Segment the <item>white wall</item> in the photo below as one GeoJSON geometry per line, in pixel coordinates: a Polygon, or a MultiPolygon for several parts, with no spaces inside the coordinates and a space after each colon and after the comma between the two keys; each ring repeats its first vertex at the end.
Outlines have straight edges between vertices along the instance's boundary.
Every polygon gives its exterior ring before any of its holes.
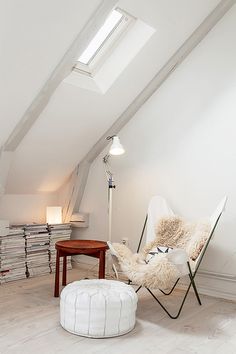
{"type": "Polygon", "coordinates": [[[25,195],[7,194],[2,196],[0,202],[0,219],[9,220],[10,224],[19,223],[42,223],[46,222],[46,206],[58,206],[58,196],[55,194],[39,194],[25,195]]]}
{"type": "MultiPolygon", "coordinates": [[[[175,212],[188,218],[197,219],[211,214],[219,201],[226,193],[229,198],[228,205],[202,267],[209,279],[199,279],[203,288],[210,293],[209,287],[210,281],[216,293],[221,291],[234,293],[236,269],[236,162],[236,107],[235,103],[236,91],[236,46],[235,42],[236,24],[236,5],[209,34],[162,86],[139,111],[126,127],[119,133],[127,153],[111,162],[118,188],[114,191],[113,240],[119,241],[123,236],[129,237],[131,248],[136,248],[149,198],[156,193],[166,197],[175,212]]],[[[107,194],[105,177],[102,164],[102,156],[106,154],[105,150],[92,166],[80,211],[90,212],[90,227],[86,230],[78,230],[74,237],[89,237],[107,239],[107,194]]]]}

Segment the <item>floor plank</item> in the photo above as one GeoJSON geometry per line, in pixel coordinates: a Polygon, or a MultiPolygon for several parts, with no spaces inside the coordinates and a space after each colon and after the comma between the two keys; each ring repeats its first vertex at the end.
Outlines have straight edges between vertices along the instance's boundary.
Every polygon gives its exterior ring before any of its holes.
{"type": "MultiPolygon", "coordinates": [[[[91,339],[77,336],[69,333],[62,329],[59,323],[59,299],[53,298],[53,287],[54,279],[53,275],[49,275],[5,284],[0,286],[0,354],[35,354],[39,353],[52,354],[56,353],[109,354],[120,354],[124,352],[130,354],[156,353],[169,354],[190,354],[194,353],[209,354],[236,354],[236,341],[235,337],[236,327],[236,303],[201,295],[203,305],[199,306],[192,292],[190,295],[178,320],[172,320],[168,317],[145,289],[140,290],[137,314],[137,322],[134,330],[124,336],[106,339],[91,339]]],[[[169,297],[160,296],[173,311],[180,302],[183,295],[182,291],[178,291],[169,297]]],[[[71,281],[83,278],[87,273],[74,269],[68,273],[68,280],[71,281]]]]}

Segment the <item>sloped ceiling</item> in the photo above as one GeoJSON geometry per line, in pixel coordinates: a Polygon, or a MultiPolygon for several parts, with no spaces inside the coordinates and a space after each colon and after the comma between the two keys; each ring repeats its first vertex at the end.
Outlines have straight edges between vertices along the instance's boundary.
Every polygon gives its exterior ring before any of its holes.
{"type": "Polygon", "coordinates": [[[1,96],[0,105],[0,121],[1,125],[0,134],[0,145],[3,144],[34,98],[38,93],[49,76],[70,46],[72,42],[101,2],[101,0],[49,0],[24,0],[20,1],[16,0],[6,0],[0,2],[0,89],[1,96]]]}
{"type": "MultiPolygon", "coordinates": [[[[87,90],[62,82],[52,97],[49,103],[36,122],[16,150],[9,174],[7,189],[7,193],[23,193],[52,192],[57,190],[69,175],[77,164],[105,131],[119,116],[178,48],[220,1],[213,0],[145,0],[120,0],[118,6],[156,29],[155,33],[145,46],[104,95],[87,90]]],[[[7,20],[3,41],[5,70],[1,67],[4,81],[0,83],[4,92],[4,103],[1,101],[1,118],[4,129],[0,137],[4,141],[16,122],[22,115],[60,58],[69,46],[99,2],[94,0],[84,1],[23,1],[24,6],[19,6],[23,2],[11,1],[6,6],[7,20]]]]}

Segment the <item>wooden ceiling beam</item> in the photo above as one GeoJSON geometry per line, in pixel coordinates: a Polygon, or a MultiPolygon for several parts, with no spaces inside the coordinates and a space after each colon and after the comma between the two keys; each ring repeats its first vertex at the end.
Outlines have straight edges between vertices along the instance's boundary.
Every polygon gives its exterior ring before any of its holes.
{"type": "Polygon", "coordinates": [[[65,77],[70,74],[79,56],[93,37],[117,2],[117,0],[103,0],[79,34],[49,77],[20,120],[17,124],[4,144],[0,149],[0,195],[4,194],[8,174],[13,153],[19,145],[38,118],[48,103],[55,90],[65,77]]]}
{"type": "Polygon", "coordinates": [[[117,0],[103,0],[100,6],[96,10],[72,44],[41,89],[40,91],[26,111],[21,119],[12,132],[4,145],[4,150],[9,151],[14,151],[35,122],[48,103],[55,90],[65,77],[69,75],[77,60],[77,59],[82,52],[101,26],[108,14],[116,4],[117,0]]]}

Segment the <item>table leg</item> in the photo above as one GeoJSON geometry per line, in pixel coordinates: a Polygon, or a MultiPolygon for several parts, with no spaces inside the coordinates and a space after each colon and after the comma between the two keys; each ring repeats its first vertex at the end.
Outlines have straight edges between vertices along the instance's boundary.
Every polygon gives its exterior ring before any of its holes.
{"type": "Polygon", "coordinates": [[[56,257],[56,264],[55,279],[54,296],[55,297],[59,297],[59,282],[60,266],[60,257],[59,250],[57,250],[56,257]]]}
{"type": "Polygon", "coordinates": [[[99,279],[104,279],[105,277],[105,251],[100,251],[99,260],[99,279]]]}
{"type": "Polygon", "coordinates": [[[62,285],[65,286],[67,281],[66,279],[67,273],[67,256],[64,256],[63,259],[63,274],[62,285]]]}

